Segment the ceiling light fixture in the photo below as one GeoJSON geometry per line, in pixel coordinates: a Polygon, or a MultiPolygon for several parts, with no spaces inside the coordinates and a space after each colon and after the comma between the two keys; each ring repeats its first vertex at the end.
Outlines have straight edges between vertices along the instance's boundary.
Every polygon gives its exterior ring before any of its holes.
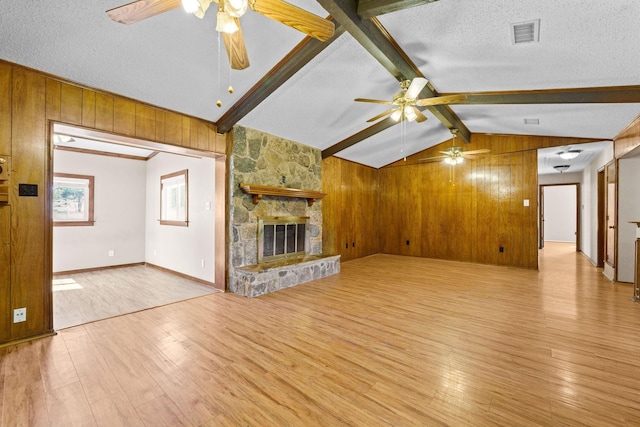
{"type": "Polygon", "coordinates": [[[559,171],[561,173],[569,169],[570,167],[570,165],[564,164],[563,165],[559,165],[553,166],[555,170],[559,171]]]}
{"type": "Polygon", "coordinates": [[[200,7],[200,2],[197,0],[182,0],[182,5],[185,11],[192,14],[197,12],[200,7]]]}
{"type": "Polygon", "coordinates": [[[239,18],[245,14],[247,10],[248,6],[248,0],[225,0],[224,3],[225,7],[225,11],[231,16],[235,18],[239,18]]]}
{"type": "Polygon", "coordinates": [[[574,158],[578,157],[582,150],[569,150],[565,151],[562,151],[558,153],[557,153],[562,159],[569,160],[576,159],[574,158]]]}
{"type": "MultiPolygon", "coordinates": [[[[238,32],[239,28],[235,21],[235,18],[228,14],[226,11],[222,10],[222,6],[221,5],[217,14],[216,31],[231,34],[238,32]]],[[[222,5],[222,3],[219,4],[222,5]]]]}

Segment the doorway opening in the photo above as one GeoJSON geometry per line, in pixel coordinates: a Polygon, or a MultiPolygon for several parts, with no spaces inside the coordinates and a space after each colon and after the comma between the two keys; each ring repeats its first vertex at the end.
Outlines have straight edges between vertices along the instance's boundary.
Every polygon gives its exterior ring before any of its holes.
{"type": "Polygon", "coordinates": [[[216,233],[225,233],[218,225],[224,218],[224,190],[219,194],[220,185],[216,181],[220,164],[224,169],[224,157],[210,153],[54,123],[51,134],[53,170],[50,212],[52,231],[53,320],[54,330],[215,292],[219,288],[224,289],[224,281],[216,280],[224,275],[217,263],[217,252],[225,253],[216,233]],[[160,221],[169,205],[173,210],[183,210],[189,216],[177,221],[160,221]],[[184,180],[169,186],[161,178],[175,172],[183,172],[184,180]]]}
{"type": "Polygon", "coordinates": [[[562,184],[552,184],[540,185],[539,204],[540,210],[539,214],[540,222],[540,238],[539,247],[544,248],[545,242],[560,242],[575,244],[575,251],[580,251],[581,234],[580,220],[580,208],[581,204],[580,197],[580,183],[564,183],[562,184]]]}

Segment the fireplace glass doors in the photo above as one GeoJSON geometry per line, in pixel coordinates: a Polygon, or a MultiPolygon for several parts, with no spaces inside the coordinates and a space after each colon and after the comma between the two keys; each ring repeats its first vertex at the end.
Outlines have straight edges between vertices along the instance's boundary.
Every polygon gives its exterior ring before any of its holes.
{"type": "Polygon", "coordinates": [[[258,223],[258,262],[261,263],[294,258],[302,258],[306,255],[308,243],[307,234],[308,223],[309,217],[288,217],[269,216],[259,218],[258,223]]]}

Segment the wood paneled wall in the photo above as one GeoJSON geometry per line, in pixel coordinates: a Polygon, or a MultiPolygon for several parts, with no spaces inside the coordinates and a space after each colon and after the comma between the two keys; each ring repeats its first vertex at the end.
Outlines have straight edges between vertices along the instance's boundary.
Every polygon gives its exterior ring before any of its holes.
{"type": "Polygon", "coordinates": [[[214,123],[158,108],[120,96],[83,87],[43,73],[0,60],[0,155],[11,156],[11,168],[9,205],[0,206],[0,244],[10,243],[9,263],[6,259],[6,251],[0,250],[0,344],[49,333],[52,329],[51,250],[51,231],[49,203],[52,169],[52,150],[49,140],[52,121],[127,136],[212,152],[225,154],[225,138],[217,137],[214,123]],[[22,197],[17,194],[19,183],[38,185],[38,197],[22,197]],[[27,307],[27,321],[14,324],[8,314],[21,307],[27,307]],[[5,284],[8,271],[10,280],[5,284]]]}
{"type": "Polygon", "coordinates": [[[617,160],[640,145],[640,114],[624,129],[614,138],[614,155],[617,160]]]}
{"type": "Polygon", "coordinates": [[[323,201],[323,246],[325,253],[342,254],[343,261],[379,252],[537,269],[537,148],[571,145],[594,141],[592,139],[473,134],[470,144],[464,146],[465,150],[491,148],[491,154],[452,168],[441,163],[420,163],[418,159],[439,155],[438,151],[451,147],[451,140],[380,169],[376,170],[332,157],[323,160],[323,191],[328,194],[323,201]],[[356,236],[356,248],[367,248],[360,253],[345,246],[354,240],[351,236],[356,236]],[[529,200],[529,206],[524,206],[524,200],[529,200]]]}
{"type": "Polygon", "coordinates": [[[323,192],[328,194],[322,201],[323,227],[323,253],[334,255],[340,254],[342,261],[363,257],[379,252],[378,232],[377,228],[378,220],[378,170],[334,157],[330,157],[323,160],[322,166],[323,182],[323,192]]]}

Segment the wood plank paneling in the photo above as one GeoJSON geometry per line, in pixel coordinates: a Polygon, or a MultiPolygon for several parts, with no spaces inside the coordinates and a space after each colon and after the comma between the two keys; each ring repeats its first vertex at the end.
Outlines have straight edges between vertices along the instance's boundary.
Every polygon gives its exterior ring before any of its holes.
{"type": "Polygon", "coordinates": [[[96,118],[96,93],[93,91],[84,89],[83,92],[82,120],[82,124],[84,127],[95,128],[96,118]]]}
{"type": "Polygon", "coordinates": [[[120,97],[115,97],[114,99],[113,126],[114,132],[128,136],[135,136],[136,130],[136,102],[120,97]]]}
{"type": "Polygon", "coordinates": [[[156,140],[156,116],[155,109],[144,104],[136,103],[135,106],[135,136],[143,139],[152,140],[156,140]]]}
{"type": "Polygon", "coordinates": [[[65,83],[61,83],[61,120],[66,123],[78,125],[82,125],[83,92],[83,89],[77,86],[65,83]]]}
{"type": "Polygon", "coordinates": [[[7,64],[0,62],[0,154],[5,155],[10,155],[11,151],[11,110],[12,74],[12,68],[7,64]]]}
{"type": "MultiPolygon", "coordinates": [[[[45,90],[46,80],[44,76],[17,68],[13,72],[12,119],[12,169],[10,202],[13,208],[11,225],[12,253],[11,263],[12,277],[12,309],[27,307],[27,322],[12,324],[12,337],[24,337],[39,334],[53,327],[47,319],[51,309],[45,305],[50,299],[51,285],[46,278],[52,274],[46,271],[49,250],[45,200],[47,190],[45,177],[47,169],[48,154],[46,149],[45,90]],[[32,184],[38,187],[38,197],[18,197],[18,184],[32,184]]],[[[76,93],[73,89],[69,93],[76,93]]]]}
{"type": "Polygon", "coordinates": [[[322,200],[322,216],[323,220],[322,249],[323,253],[331,255],[337,255],[341,253],[342,231],[341,215],[342,197],[341,193],[335,190],[340,188],[341,178],[341,161],[335,157],[330,157],[322,160],[322,190],[326,195],[322,200]]]}
{"type": "Polygon", "coordinates": [[[114,97],[108,94],[96,93],[96,105],[95,112],[96,110],[95,129],[111,132],[114,130],[114,97]]]}
{"type": "Polygon", "coordinates": [[[61,91],[62,86],[60,82],[49,78],[47,78],[46,83],[46,116],[48,120],[61,121],[61,91]]]}
{"type": "Polygon", "coordinates": [[[616,159],[618,159],[636,148],[640,146],[640,115],[616,136],[614,140],[614,154],[616,159]]]}
{"type": "Polygon", "coordinates": [[[437,163],[417,163],[416,158],[425,158],[451,145],[449,141],[429,149],[404,162],[399,162],[380,170],[380,216],[381,250],[385,253],[533,268],[537,268],[537,224],[531,220],[536,208],[537,163],[528,160],[536,157],[536,150],[524,152],[523,148],[547,143],[541,139],[505,136],[473,135],[471,144],[464,146],[465,150],[491,147],[491,154],[452,167],[437,163]],[[420,241],[416,246],[406,244],[407,236],[420,241]],[[523,208],[524,197],[530,198],[530,208],[523,208]],[[414,237],[416,229],[422,233],[414,237]]]}
{"type": "Polygon", "coordinates": [[[378,171],[372,168],[336,158],[330,157],[323,160],[323,192],[328,194],[322,201],[323,225],[323,253],[340,254],[342,261],[359,258],[379,252],[378,225],[378,171]]]}
{"type": "Polygon", "coordinates": [[[183,133],[182,116],[176,113],[172,112],[165,112],[165,138],[164,142],[175,145],[183,145],[183,133]]]}
{"type": "Polygon", "coordinates": [[[11,243],[10,234],[11,217],[10,213],[11,207],[0,204],[0,266],[2,266],[0,269],[0,342],[6,341],[10,338],[12,317],[11,302],[11,290],[10,247],[11,243]]]}

